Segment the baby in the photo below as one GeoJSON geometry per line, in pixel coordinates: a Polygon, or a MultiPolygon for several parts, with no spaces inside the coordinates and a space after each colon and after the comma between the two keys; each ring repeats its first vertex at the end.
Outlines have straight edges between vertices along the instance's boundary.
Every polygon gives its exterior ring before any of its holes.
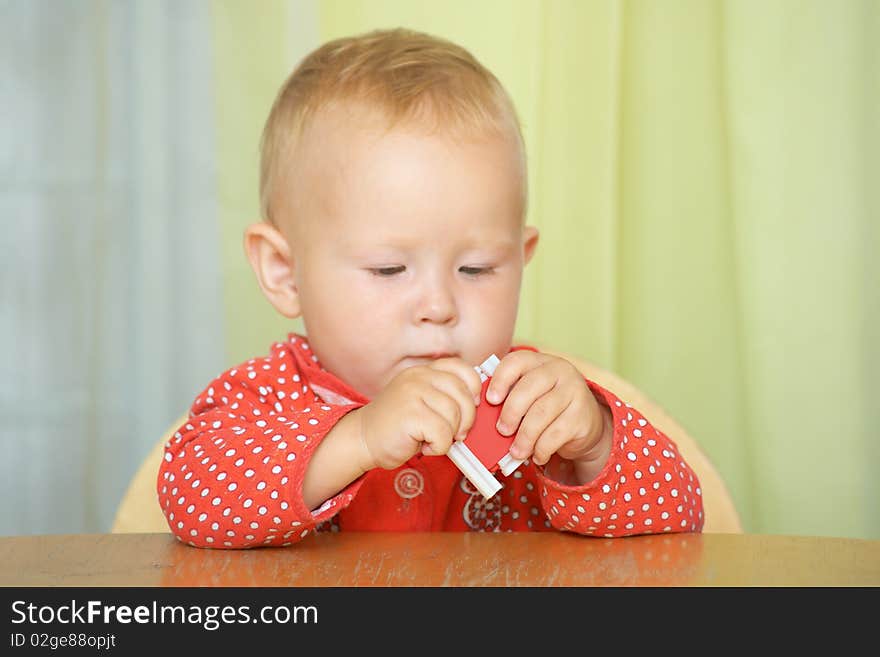
{"type": "Polygon", "coordinates": [[[268,356],[251,360],[217,377],[193,403],[189,419],[167,447],[157,483],[160,503],[174,535],[193,546],[237,548],[297,543],[313,531],[519,531],[555,529],[600,536],[702,530],[703,518],[699,481],[671,442],[636,410],[585,377],[566,360],[512,344],[523,270],[538,246],[538,230],[526,224],[526,156],[514,106],[499,81],[466,50],[433,36],[397,29],[332,41],[307,56],[282,87],[269,115],[262,140],[261,199],[264,221],[246,228],[245,249],[264,295],[283,317],[303,317],[305,332],[273,345],[268,356]],[[481,379],[474,368],[493,353],[501,359],[486,395],[491,404],[503,404],[497,430],[513,438],[511,457],[527,460],[491,499],[485,500],[445,455],[453,443],[467,436],[480,402],[481,379]]]}

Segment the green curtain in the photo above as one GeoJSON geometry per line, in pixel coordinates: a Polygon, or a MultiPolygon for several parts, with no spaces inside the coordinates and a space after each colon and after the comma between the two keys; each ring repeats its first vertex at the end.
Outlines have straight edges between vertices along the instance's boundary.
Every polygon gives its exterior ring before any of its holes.
{"type": "Polygon", "coordinates": [[[241,249],[241,230],[257,213],[256,169],[258,136],[275,91],[301,55],[326,39],[382,27],[405,26],[447,37],[467,47],[499,76],[518,106],[529,158],[530,222],[541,229],[542,243],[526,274],[517,332],[520,339],[564,350],[617,372],[659,402],[698,440],[726,480],[749,532],[880,538],[880,408],[873,372],[880,371],[880,273],[874,256],[879,246],[880,2],[865,0],[482,1],[454,0],[429,5],[401,0],[328,0],[249,3],[215,2],[221,197],[230,364],[265,352],[271,340],[301,326],[280,321],[260,296],[241,249]]]}

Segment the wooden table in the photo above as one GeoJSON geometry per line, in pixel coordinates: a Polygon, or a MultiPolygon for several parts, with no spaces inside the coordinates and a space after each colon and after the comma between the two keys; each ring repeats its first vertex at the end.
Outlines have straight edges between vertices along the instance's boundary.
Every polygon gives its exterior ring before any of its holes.
{"type": "Polygon", "coordinates": [[[433,586],[880,586],[880,541],[854,539],[743,534],[661,535],[614,539],[587,538],[561,533],[480,534],[472,533],[341,533],[314,535],[292,547],[235,551],[198,549],[182,545],[169,534],[44,535],[0,538],[0,586],[140,586],[155,587],[212,586],[314,587],[433,586]]]}

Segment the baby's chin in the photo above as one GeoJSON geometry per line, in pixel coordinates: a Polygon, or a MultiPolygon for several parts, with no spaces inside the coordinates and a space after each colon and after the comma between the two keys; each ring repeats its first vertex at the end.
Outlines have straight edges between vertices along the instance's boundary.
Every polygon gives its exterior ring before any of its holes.
{"type": "Polygon", "coordinates": [[[372,399],[378,394],[398,375],[402,372],[413,367],[430,363],[431,361],[427,359],[405,359],[390,364],[385,370],[371,377],[363,383],[359,391],[365,396],[372,399]]]}
{"type": "Polygon", "coordinates": [[[355,386],[358,392],[370,400],[374,399],[394,378],[399,372],[406,368],[400,368],[392,367],[386,371],[369,376],[362,377],[359,385],[355,386]]]}

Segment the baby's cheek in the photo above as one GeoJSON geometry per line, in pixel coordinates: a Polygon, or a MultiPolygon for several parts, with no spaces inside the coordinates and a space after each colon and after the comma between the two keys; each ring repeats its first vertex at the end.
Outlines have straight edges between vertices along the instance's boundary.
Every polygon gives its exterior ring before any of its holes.
{"type": "Polygon", "coordinates": [[[495,354],[501,360],[510,351],[513,334],[513,324],[507,322],[506,318],[500,320],[491,314],[476,314],[476,321],[463,324],[460,328],[460,341],[463,346],[462,355],[470,363],[477,365],[491,354],[495,354]]]}

